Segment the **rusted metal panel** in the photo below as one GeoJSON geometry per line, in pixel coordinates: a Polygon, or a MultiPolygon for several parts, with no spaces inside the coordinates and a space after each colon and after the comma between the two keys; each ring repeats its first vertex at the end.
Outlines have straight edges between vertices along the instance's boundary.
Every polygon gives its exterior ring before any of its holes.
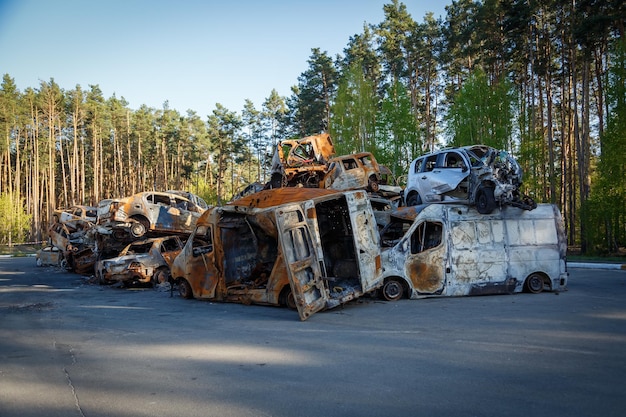
{"type": "Polygon", "coordinates": [[[215,300],[257,304],[288,305],[298,309],[303,321],[320,309],[334,307],[378,288],[382,283],[379,278],[382,267],[376,222],[365,192],[335,192],[321,189],[281,188],[261,192],[241,198],[222,207],[211,209],[201,216],[183,251],[173,262],[172,271],[183,296],[215,300]],[[194,247],[197,243],[199,235],[205,235],[212,230],[210,243],[204,251],[194,247]]]}
{"type": "Polygon", "coordinates": [[[322,279],[322,272],[319,268],[319,262],[314,245],[318,244],[307,225],[303,208],[299,205],[295,204],[279,208],[276,213],[280,240],[280,245],[287,267],[288,277],[297,308],[301,319],[305,320],[313,314],[325,308],[327,299],[326,288],[322,279]]]}
{"type": "Polygon", "coordinates": [[[239,199],[226,205],[231,206],[250,208],[256,208],[260,209],[265,208],[276,207],[281,205],[313,199],[338,193],[338,191],[332,190],[327,190],[315,188],[278,188],[276,189],[264,190],[239,199]]]}

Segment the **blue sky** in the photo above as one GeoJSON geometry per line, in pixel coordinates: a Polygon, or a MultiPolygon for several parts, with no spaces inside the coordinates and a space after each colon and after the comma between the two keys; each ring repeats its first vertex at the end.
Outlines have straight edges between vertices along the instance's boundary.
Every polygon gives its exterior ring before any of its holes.
{"type": "MultiPolygon", "coordinates": [[[[133,110],[144,104],[159,109],[167,99],[170,107],[184,113],[191,108],[203,119],[220,103],[229,110],[240,112],[246,99],[252,100],[258,110],[273,88],[282,96],[289,97],[299,75],[306,70],[312,48],[318,47],[333,57],[343,51],[351,36],[363,32],[363,24],[378,24],[384,20],[383,5],[392,2],[381,0],[319,0],[315,2],[295,0],[184,0],[174,1],[152,0],[0,0],[0,75],[9,74],[22,92],[27,87],[38,88],[41,81],[48,81],[52,78],[65,90],[73,89],[78,84],[86,91],[90,85],[99,84],[105,98],[115,95],[126,99],[133,110]]],[[[422,22],[426,12],[432,12],[437,17],[445,15],[445,8],[452,0],[405,0],[404,4],[415,21],[422,22]]]]}

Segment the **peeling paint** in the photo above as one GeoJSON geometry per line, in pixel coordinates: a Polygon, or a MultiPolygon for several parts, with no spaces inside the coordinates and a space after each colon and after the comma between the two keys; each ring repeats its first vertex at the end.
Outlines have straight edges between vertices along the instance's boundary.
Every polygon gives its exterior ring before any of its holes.
{"type": "Polygon", "coordinates": [[[489,214],[499,206],[507,205],[533,211],[537,204],[528,196],[522,194],[520,190],[522,182],[522,171],[516,160],[507,152],[483,145],[473,145],[464,147],[450,148],[423,155],[415,159],[410,165],[405,196],[408,205],[440,203],[461,203],[473,205],[483,214],[489,214]]]}
{"type": "Polygon", "coordinates": [[[98,206],[98,225],[114,232],[123,232],[133,239],[143,237],[146,233],[181,234],[189,234],[193,229],[198,218],[206,209],[206,203],[199,204],[183,196],[182,192],[142,192],[126,198],[101,201],[98,206]]]}
{"type": "Polygon", "coordinates": [[[172,265],[172,274],[178,284],[183,297],[252,304],[287,305],[297,309],[303,321],[319,310],[334,307],[359,297],[380,287],[381,264],[379,243],[375,219],[366,194],[360,191],[340,192],[310,188],[280,188],[267,190],[238,199],[220,208],[212,208],[201,216],[187,243],[172,265]]]}
{"type": "Polygon", "coordinates": [[[142,283],[148,283],[161,284],[168,281],[170,277],[170,266],[177,255],[181,252],[183,245],[180,239],[176,236],[163,237],[147,239],[134,242],[128,245],[116,257],[98,261],[94,267],[96,276],[100,283],[120,282],[129,284],[142,283]]]}
{"type": "Polygon", "coordinates": [[[406,285],[410,298],[419,298],[427,296],[451,296],[512,293],[527,290],[537,293],[546,288],[555,292],[567,289],[566,246],[563,222],[557,206],[542,203],[531,211],[510,207],[495,212],[490,215],[484,215],[467,206],[433,204],[419,207],[415,218],[410,211],[399,212],[397,216],[392,215],[389,226],[382,230],[381,240],[384,247],[382,256],[385,281],[398,280],[406,285]]]}

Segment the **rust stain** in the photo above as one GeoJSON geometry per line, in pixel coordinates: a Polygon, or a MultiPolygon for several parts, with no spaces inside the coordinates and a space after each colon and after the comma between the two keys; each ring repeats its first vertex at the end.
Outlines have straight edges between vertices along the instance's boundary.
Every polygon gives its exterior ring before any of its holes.
{"type": "Polygon", "coordinates": [[[338,193],[338,191],[313,188],[296,188],[286,187],[281,188],[266,190],[244,197],[227,204],[230,206],[241,206],[249,208],[267,208],[284,204],[299,202],[319,197],[338,193]]]}
{"type": "Polygon", "coordinates": [[[414,288],[421,293],[435,293],[441,286],[442,275],[441,273],[442,269],[441,265],[435,265],[428,263],[421,263],[412,263],[409,267],[409,276],[414,288]]]}

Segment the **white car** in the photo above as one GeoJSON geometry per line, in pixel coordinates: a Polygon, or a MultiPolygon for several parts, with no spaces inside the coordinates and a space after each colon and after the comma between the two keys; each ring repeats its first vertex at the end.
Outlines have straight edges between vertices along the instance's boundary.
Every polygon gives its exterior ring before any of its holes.
{"type": "Polygon", "coordinates": [[[462,203],[475,206],[480,214],[490,214],[497,206],[510,205],[528,210],[534,209],[537,205],[531,198],[520,193],[520,188],[522,181],[522,171],[516,160],[507,153],[484,145],[473,145],[464,147],[450,148],[430,153],[419,157],[412,162],[409,169],[407,184],[404,193],[406,205],[410,206],[435,203],[462,203]]]}

